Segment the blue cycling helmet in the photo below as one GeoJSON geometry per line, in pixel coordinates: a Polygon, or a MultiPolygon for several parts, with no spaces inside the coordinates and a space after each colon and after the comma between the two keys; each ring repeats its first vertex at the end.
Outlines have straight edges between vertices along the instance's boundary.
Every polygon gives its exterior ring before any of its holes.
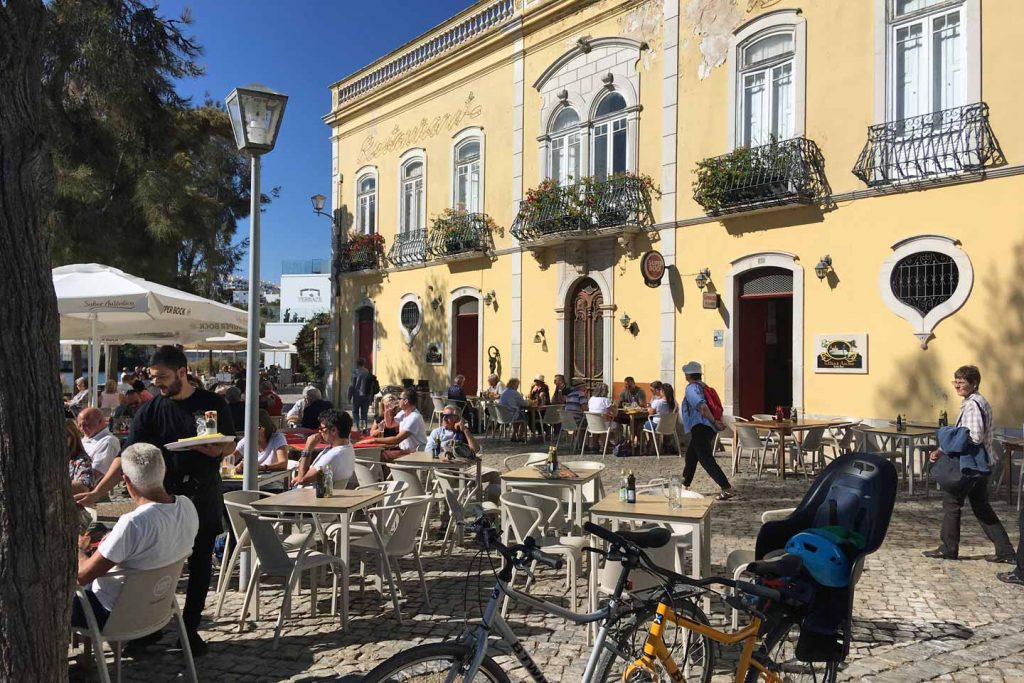
{"type": "Polygon", "coordinates": [[[817,583],[828,587],[839,588],[848,587],[851,568],[850,562],[843,550],[832,540],[825,536],[806,531],[795,535],[786,543],[785,552],[801,557],[804,566],[817,583]]]}

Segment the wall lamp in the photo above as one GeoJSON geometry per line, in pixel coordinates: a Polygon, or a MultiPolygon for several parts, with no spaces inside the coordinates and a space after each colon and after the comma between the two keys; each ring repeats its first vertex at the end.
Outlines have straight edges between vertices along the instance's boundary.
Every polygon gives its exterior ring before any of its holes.
{"type": "Polygon", "coordinates": [[[696,274],[695,282],[699,289],[702,290],[707,286],[710,280],[711,273],[709,268],[705,268],[700,271],[696,274]]]}
{"type": "Polygon", "coordinates": [[[619,321],[623,329],[629,329],[631,321],[630,315],[624,313],[620,318],[619,321]]]}
{"type": "Polygon", "coordinates": [[[483,295],[483,302],[485,306],[490,306],[496,299],[496,293],[493,289],[483,295]]]}
{"type": "Polygon", "coordinates": [[[434,311],[438,311],[442,308],[443,304],[441,297],[436,297],[431,299],[430,303],[431,307],[434,311]]]}
{"type": "Polygon", "coordinates": [[[545,340],[545,332],[543,328],[540,328],[535,334],[533,341],[539,344],[543,343],[545,340]]]}
{"type": "Polygon", "coordinates": [[[832,269],[832,259],[830,255],[824,255],[814,267],[815,273],[819,280],[824,280],[832,269]]]}

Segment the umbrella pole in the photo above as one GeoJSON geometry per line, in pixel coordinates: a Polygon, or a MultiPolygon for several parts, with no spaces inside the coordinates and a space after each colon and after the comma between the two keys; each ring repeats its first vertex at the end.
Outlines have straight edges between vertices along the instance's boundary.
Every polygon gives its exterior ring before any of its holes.
{"type": "Polygon", "coordinates": [[[99,380],[98,376],[99,354],[99,337],[97,327],[97,316],[93,313],[91,321],[91,330],[92,336],[91,343],[89,364],[90,382],[90,406],[94,407],[98,407],[98,386],[99,380]]]}

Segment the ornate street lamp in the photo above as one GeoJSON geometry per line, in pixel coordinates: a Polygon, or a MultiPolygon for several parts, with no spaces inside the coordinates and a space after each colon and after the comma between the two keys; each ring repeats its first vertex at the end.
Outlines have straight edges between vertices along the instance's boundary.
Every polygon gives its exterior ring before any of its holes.
{"type": "Polygon", "coordinates": [[[832,269],[832,258],[828,255],[824,255],[814,267],[815,273],[819,280],[824,280],[832,269]]]}
{"type": "Polygon", "coordinates": [[[251,156],[251,189],[249,263],[249,318],[247,346],[246,401],[245,427],[246,449],[244,455],[244,490],[257,490],[258,450],[259,347],[260,333],[259,258],[260,182],[260,157],[273,149],[276,143],[288,97],[259,84],[233,89],[225,99],[237,148],[251,156]]]}
{"type": "Polygon", "coordinates": [[[710,280],[710,268],[704,268],[696,275],[695,282],[699,289],[702,290],[705,288],[710,280]]]}

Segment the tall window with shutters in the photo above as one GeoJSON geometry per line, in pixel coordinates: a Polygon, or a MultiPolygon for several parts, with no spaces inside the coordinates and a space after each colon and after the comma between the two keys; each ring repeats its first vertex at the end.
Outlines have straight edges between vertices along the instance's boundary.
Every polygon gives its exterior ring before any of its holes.
{"type": "Polygon", "coordinates": [[[772,139],[785,140],[795,136],[794,102],[795,98],[794,76],[795,42],[793,29],[765,31],[748,39],[738,46],[737,102],[739,103],[736,139],[738,146],[758,146],[770,143],[772,139]]]}
{"type": "Polygon", "coordinates": [[[580,135],[579,126],[580,120],[576,111],[571,108],[565,107],[555,117],[550,130],[550,144],[548,170],[548,177],[563,185],[573,182],[580,177],[580,135]]]}
{"type": "Polygon", "coordinates": [[[482,211],[481,185],[481,148],[480,139],[472,138],[458,144],[455,149],[454,208],[471,213],[478,213],[482,211]]]}
{"type": "Polygon", "coordinates": [[[356,227],[359,232],[367,235],[376,233],[376,204],[377,198],[376,177],[370,174],[360,177],[357,181],[357,206],[356,227]]]}
{"type": "Polygon", "coordinates": [[[618,92],[610,92],[602,98],[596,109],[593,123],[591,160],[592,164],[592,175],[600,181],[610,176],[627,170],[627,151],[628,147],[626,101],[618,92]]]}
{"type": "Polygon", "coordinates": [[[408,161],[402,166],[401,173],[402,182],[400,231],[407,232],[425,229],[425,191],[424,164],[422,159],[417,158],[408,161]]]}
{"type": "Polygon", "coordinates": [[[964,18],[963,0],[893,0],[891,5],[890,34],[890,119],[896,121],[966,105],[966,44],[963,28],[964,18]]]}

